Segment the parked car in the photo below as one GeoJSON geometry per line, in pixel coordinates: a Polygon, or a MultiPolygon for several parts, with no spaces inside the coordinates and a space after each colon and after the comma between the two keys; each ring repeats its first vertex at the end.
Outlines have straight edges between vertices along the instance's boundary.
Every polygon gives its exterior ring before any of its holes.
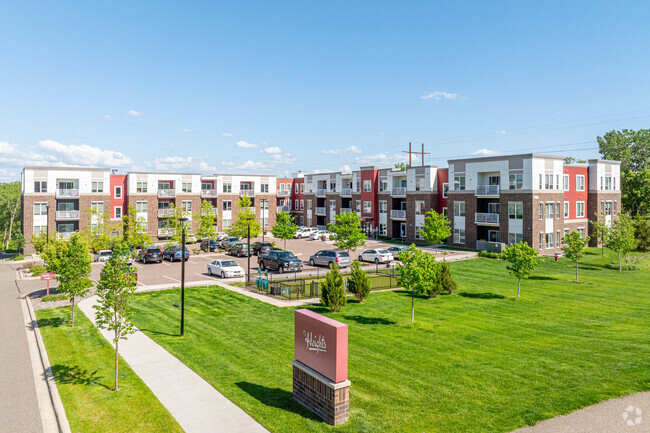
{"type": "Polygon", "coordinates": [[[406,250],[407,250],[411,247],[404,245],[399,245],[397,246],[392,246],[388,248],[387,247],[387,251],[391,253],[393,257],[393,260],[399,260],[398,256],[399,252],[406,250]]]}
{"type": "Polygon", "coordinates": [[[130,252],[125,256],[126,260],[126,264],[129,266],[131,266],[133,263],[133,258],[130,252]]]}
{"type": "Polygon", "coordinates": [[[318,230],[317,228],[309,227],[300,230],[299,229],[293,237],[299,239],[308,237],[314,232],[318,230]]]}
{"type": "Polygon", "coordinates": [[[252,253],[253,255],[267,254],[273,249],[273,245],[271,243],[267,242],[255,242],[251,245],[252,253]]]}
{"type": "Polygon", "coordinates": [[[232,244],[239,243],[241,242],[241,239],[237,237],[227,237],[221,241],[221,245],[224,249],[228,250],[232,244]]]}
{"type": "Polygon", "coordinates": [[[207,270],[209,275],[217,275],[222,278],[231,277],[244,277],[244,269],[236,264],[234,260],[227,259],[229,260],[215,260],[207,265],[207,270]]]}
{"type": "Polygon", "coordinates": [[[348,252],[344,251],[334,250],[321,250],[311,256],[309,261],[310,265],[314,266],[318,265],[331,267],[335,263],[340,267],[346,267],[350,266],[352,262],[348,252]]]}
{"type": "Polygon", "coordinates": [[[240,243],[233,243],[228,249],[228,253],[232,255],[236,255],[239,257],[246,256],[250,255],[251,250],[249,250],[248,244],[240,243]]]}
{"type": "Polygon", "coordinates": [[[220,246],[218,242],[216,240],[208,239],[203,239],[200,246],[201,250],[208,251],[212,252],[218,250],[220,246]]]}
{"type": "Polygon", "coordinates": [[[112,257],[113,252],[110,250],[99,250],[93,254],[93,258],[95,262],[104,262],[108,260],[112,257]]]}
{"type": "Polygon", "coordinates": [[[324,238],[326,239],[324,240],[329,240],[334,234],[328,231],[323,230],[319,230],[315,232],[312,232],[309,236],[311,240],[320,240],[324,238]]]}
{"type": "Polygon", "coordinates": [[[269,269],[278,271],[281,273],[285,272],[302,271],[303,267],[302,262],[294,256],[294,254],[288,251],[280,251],[272,250],[267,254],[258,256],[258,264],[261,270],[269,269]]]}
{"type": "Polygon", "coordinates": [[[388,263],[394,259],[391,253],[384,249],[371,249],[363,252],[359,254],[358,259],[360,261],[372,262],[377,263],[388,263]]]}
{"type": "Polygon", "coordinates": [[[229,237],[228,236],[226,233],[218,233],[216,239],[216,240],[220,242],[229,237]]]}
{"type": "MultiPolygon", "coordinates": [[[[180,260],[182,259],[181,254],[181,246],[170,246],[163,252],[162,257],[163,259],[171,261],[180,260]]],[[[189,250],[185,246],[184,254],[186,261],[189,257],[189,250]]]]}
{"type": "Polygon", "coordinates": [[[162,263],[162,251],[158,248],[143,248],[139,253],[136,260],[144,264],[145,263],[155,262],[162,263]]]}
{"type": "Polygon", "coordinates": [[[194,235],[186,235],[186,244],[193,244],[198,242],[197,237],[194,235]]]}

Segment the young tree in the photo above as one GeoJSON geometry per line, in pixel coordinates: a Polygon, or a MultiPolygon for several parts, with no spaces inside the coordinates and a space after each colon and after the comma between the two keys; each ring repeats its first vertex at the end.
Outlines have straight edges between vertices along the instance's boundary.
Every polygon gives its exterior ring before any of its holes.
{"type": "Polygon", "coordinates": [[[249,226],[250,228],[250,238],[258,236],[261,232],[261,224],[255,220],[255,213],[250,209],[251,205],[251,200],[248,196],[244,196],[236,203],[239,208],[237,215],[237,218],[233,223],[230,229],[227,231],[230,236],[235,236],[243,239],[249,237],[249,226]]]}
{"type": "Polygon", "coordinates": [[[187,236],[189,230],[191,230],[191,221],[184,222],[179,219],[184,218],[190,218],[191,216],[189,212],[185,211],[181,208],[174,205],[174,203],[170,203],[170,209],[172,210],[171,215],[167,220],[168,222],[168,226],[171,230],[172,235],[170,237],[171,244],[180,245],[181,243],[183,227],[185,227],[187,236]]]}
{"type": "Polygon", "coordinates": [[[633,220],[633,224],[635,232],[635,238],[637,241],[637,247],[639,251],[646,252],[650,251],[650,216],[637,215],[633,220]]]}
{"type": "Polygon", "coordinates": [[[361,246],[365,245],[365,234],[360,227],[361,217],[357,213],[349,212],[335,215],[336,220],[336,224],[329,224],[329,231],[337,235],[334,243],[338,249],[344,249],[348,251],[353,250],[361,246]]]}
{"type": "Polygon", "coordinates": [[[631,223],[630,218],[623,214],[620,214],[618,219],[614,220],[609,234],[607,246],[618,254],[619,267],[619,271],[622,271],[621,262],[621,255],[624,255],[627,259],[627,254],[631,251],[635,249],[637,243],[634,234],[634,228],[631,223]]]}
{"type": "Polygon", "coordinates": [[[605,220],[605,214],[601,212],[601,220],[602,221],[598,222],[598,214],[594,212],[594,219],[589,222],[592,226],[593,237],[601,243],[601,255],[604,255],[604,248],[607,242],[607,238],[610,228],[607,224],[605,220]]]}
{"type": "Polygon", "coordinates": [[[578,232],[574,231],[564,236],[563,240],[563,245],[562,249],[566,257],[574,261],[576,268],[576,281],[578,281],[578,264],[580,259],[584,256],[585,252],[585,248],[590,240],[589,236],[582,237],[578,232]]]}
{"type": "Polygon", "coordinates": [[[439,282],[438,284],[442,290],[446,290],[450,296],[453,292],[457,288],[457,284],[452,276],[450,263],[445,262],[440,263],[440,267],[438,275],[439,282]]]}
{"type": "Polygon", "coordinates": [[[208,200],[203,200],[199,214],[194,217],[199,219],[199,226],[197,230],[197,237],[200,239],[206,239],[204,238],[213,239],[217,237],[217,231],[215,227],[217,221],[217,216],[214,212],[212,204],[208,200]]]}
{"type": "Polygon", "coordinates": [[[439,280],[438,276],[439,268],[434,256],[416,248],[414,244],[409,249],[400,251],[398,255],[400,262],[397,268],[399,273],[398,280],[399,284],[411,293],[412,306],[411,313],[411,322],[414,323],[414,297],[416,293],[421,294],[425,294],[434,299],[440,291],[439,280]]]}
{"type": "Polygon", "coordinates": [[[445,215],[439,213],[432,209],[425,213],[424,225],[420,231],[422,237],[429,243],[434,245],[451,236],[451,228],[450,222],[445,215]]]}
{"type": "Polygon", "coordinates": [[[115,346],[115,391],[118,391],[118,375],[119,339],[126,339],[128,334],[135,332],[131,319],[133,314],[129,307],[129,297],[135,290],[137,282],[136,269],[127,265],[128,246],[119,243],[115,248],[115,253],[106,263],[101,273],[101,278],[97,285],[98,304],[94,306],[97,326],[114,333],[113,342],[115,346]]]}
{"type": "Polygon", "coordinates": [[[321,303],[327,307],[333,312],[337,312],[346,305],[347,300],[342,276],[340,273],[338,265],[333,265],[327,274],[324,281],[321,284],[321,303]]]}
{"type": "Polygon", "coordinates": [[[132,249],[144,247],[151,244],[151,238],[147,232],[147,221],[141,216],[139,216],[137,210],[131,206],[128,206],[127,211],[123,216],[123,233],[124,241],[128,247],[132,249]]]}
{"type": "Polygon", "coordinates": [[[289,212],[283,211],[276,214],[276,222],[274,226],[271,231],[275,238],[282,239],[284,242],[284,249],[286,249],[286,239],[292,239],[295,234],[296,234],[298,227],[294,222],[294,217],[289,214],[289,212]]]}
{"type": "Polygon", "coordinates": [[[409,167],[406,163],[402,162],[398,162],[400,163],[396,163],[394,167],[399,170],[404,171],[409,167]]]}
{"type": "Polygon", "coordinates": [[[56,266],[57,278],[59,282],[58,291],[64,294],[67,298],[71,300],[72,312],[72,327],[74,327],[74,310],[76,297],[85,295],[93,285],[90,278],[91,270],[91,259],[87,246],[81,240],[78,234],[73,234],[56,266]]]}
{"type": "Polygon", "coordinates": [[[503,250],[501,258],[511,263],[506,268],[510,274],[518,278],[518,287],[517,298],[520,298],[520,286],[522,278],[527,278],[532,270],[543,261],[538,257],[538,251],[531,247],[526,242],[517,242],[519,243],[509,245],[508,247],[503,250]]]}
{"type": "Polygon", "coordinates": [[[362,270],[358,261],[354,261],[352,264],[352,269],[350,275],[348,279],[348,291],[353,294],[354,294],[358,301],[358,303],[363,303],[363,300],[369,295],[370,291],[370,280],[366,273],[362,270]]]}
{"type": "Polygon", "coordinates": [[[88,208],[87,211],[90,218],[91,224],[87,224],[83,231],[81,233],[84,243],[88,245],[91,250],[95,251],[112,248],[112,247],[116,240],[112,235],[113,228],[110,224],[110,210],[101,211],[88,208]]]}
{"type": "MultiPolygon", "coordinates": [[[[0,231],[2,246],[5,250],[10,248],[10,243],[15,243],[19,235],[22,237],[20,228],[21,202],[21,186],[20,182],[13,182],[9,183],[0,183],[0,231]]],[[[14,247],[18,249],[20,247],[14,244],[14,247]]]]}

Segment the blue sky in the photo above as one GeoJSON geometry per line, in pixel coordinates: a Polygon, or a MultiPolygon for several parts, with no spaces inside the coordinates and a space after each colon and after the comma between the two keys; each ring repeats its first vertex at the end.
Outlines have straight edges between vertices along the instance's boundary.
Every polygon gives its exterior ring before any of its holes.
{"type": "Polygon", "coordinates": [[[537,2],[523,1],[501,2],[351,2],[347,1],[245,2],[4,2],[0,4],[0,181],[18,179],[22,165],[97,165],[127,169],[283,174],[298,171],[337,170],[371,164],[387,167],[402,159],[409,141],[431,153],[424,162],[444,167],[447,158],[500,153],[545,152],[589,158],[598,157],[596,137],[612,129],[647,129],[650,118],[650,32],[646,21],[650,8],[649,2],[537,2]]]}

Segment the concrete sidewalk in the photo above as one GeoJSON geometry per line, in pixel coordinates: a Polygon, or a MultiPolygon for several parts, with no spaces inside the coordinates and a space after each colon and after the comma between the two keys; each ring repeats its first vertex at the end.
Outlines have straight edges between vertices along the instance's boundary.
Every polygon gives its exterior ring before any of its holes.
{"type": "MultiPolygon", "coordinates": [[[[268,432],[259,423],[230,401],[188,367],[139,330],[120,342],[120,355],[151,390],[186,432],[191,433],[215,432],[234,433],[245,433],[268,432]]],[[[93,296],[80,302],[78,306],[91,321],[95,324],[95,311],[92,307],[97,303],[97,297],[93,296]]],[[[99,329],[103,336],[112,344],[112,333],[99,329]]]]}

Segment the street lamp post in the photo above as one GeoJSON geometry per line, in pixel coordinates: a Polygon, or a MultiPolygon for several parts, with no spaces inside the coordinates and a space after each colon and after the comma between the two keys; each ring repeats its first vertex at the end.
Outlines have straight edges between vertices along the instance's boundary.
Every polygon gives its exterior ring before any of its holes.
{"type": "Polygon", "coordinates": [[[250,245],[250,219],[248,219],[248,223],[247,225],[248,231],[247,236],[248,244],[247,263],[248,261],[247,280],[247,287],[250,282],[250,258],[251,254],[250,245]]]}
{"type": "Polygon", "coordinates": [[[181,242],[182,246],[181,251],[181,313],[180,336],[183,337],[184,335],[184,297],[185,275],[185,245],[186,241],[185,234],[185,223],[189,219],[185,217],[181,217],[179,220],[181,224],[181,230],[182,228],[181,237],[181,242]]]}

